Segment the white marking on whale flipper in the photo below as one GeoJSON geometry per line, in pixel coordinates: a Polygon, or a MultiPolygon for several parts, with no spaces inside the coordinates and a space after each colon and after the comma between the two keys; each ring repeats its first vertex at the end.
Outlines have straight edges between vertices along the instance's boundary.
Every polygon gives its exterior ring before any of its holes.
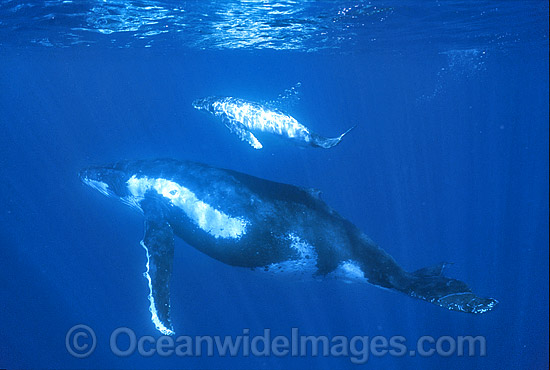
{"type": "Polygon", "coordinates": [[[144,274],[148,282],[149,292],[148,299],[150,303],[149,311],[150,311],[152,316],[151,319],[157,330],[159,330],[162,334],[167,335],[173,335],[176,333],[170,328],[166,327],[164,323],[159,319],[159,315],[156,306],[153,294],[154,294],[150,272],[150,263],[151,255],[147,247],[143,241],[139,242],[146,251],[147,262],[146,266],[146,270],[144,274]]]}
{"type": "Polygon", "coordinates": [[[236,135],[243,141],[247,142],[255,149],[261,149],[264,147],[259,140],[255,137],[253,133],[246,128],[241,123],[234,121],[229,120],[227,117],[223,117],[222,119],[225,125],[230,131],[236,135]]]}
{"type": "Polygon", "coordinates": [[[162,206],[154,197],[146,196],[141,205],[145,218],[145,233],[141,244],[146,251],[147,263],[144,275],[147,279],[149,290],[148,300],[150,304],[148,309],[151,313],[151,319],[157,329],[165,335],[173,335],[174,333],[171,322],[170,315],[170,283],[172,271],[174,254],[174,235],[172,227],[168,221],[165,213],[166,207],[162,206]]]}
{"type": "Polygon", "coordinates": [[[183,210],[188,217],[199,227],[216,238],[232,238],[237,239],[246,233],[247,226],[249,222],[241,218],[236,217],[232,217],[214,208],[208,204],[198,199],[194,193],[185,187],[173,181],[161,178],[136,177],[134,174],[127,182],[127,186],[134,199],[128,199],[127,203],[137,203],[144,198],[146,192],[150,190],[154,190],[160,195],[170,200],[171,204],[183,210]]]}

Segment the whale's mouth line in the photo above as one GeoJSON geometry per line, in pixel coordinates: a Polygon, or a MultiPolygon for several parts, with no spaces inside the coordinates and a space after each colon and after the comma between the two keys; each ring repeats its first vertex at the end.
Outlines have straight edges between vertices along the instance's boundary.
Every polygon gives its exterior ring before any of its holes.
{"type": "Polygon", "coordinates": [[[86,185],[87,185],[101,193],[106,196],[110,196],[110,191],[109,186],[107,183],[100,181],[89,179],[88,177],[84,176],[85,177],[81,177],[81,181],[86,185]]]}

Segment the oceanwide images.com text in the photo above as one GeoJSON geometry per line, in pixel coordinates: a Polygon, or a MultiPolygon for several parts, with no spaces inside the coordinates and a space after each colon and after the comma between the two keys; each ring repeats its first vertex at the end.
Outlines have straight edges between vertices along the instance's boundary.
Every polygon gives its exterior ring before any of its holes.
{"type": "MultiPolygon", "coordinates": [[[[345,336],[341,335],[327,336],[302,335],[298,328],[292,328],[289,335],[273,335],[271,329],[264,329],[262,334],[253,335],[246,327],[241,334],[233,336],[204,335],[194,336],[164,336],[156,337],[148,335],[138,337],[132,329],[125,327],[119,327],[112,332],[108,341],[111,352],[118,357],[128,357],[137,354],[144,357],[158,356],[163,357],[175,356],[180,357],[247,357],[251,356],[258,357],[347,357],[353,364],[365,364],[371,357],[395,356],[393,357],[414,356],[428,357],[436,355],[444,357],[455,356],[486,356],[486,339],[482,336],[442,336],[438,337],[424,336],[418,338],[413,346],[409,347],[407,338],[403,336],[345,336]]],[[[67,332],[65,344],[68,352],[74,357],[85,358],[91,356],[97,345],[97,338],[93,329],[88,326],[80,324],[74,326],[67,332]]]]}

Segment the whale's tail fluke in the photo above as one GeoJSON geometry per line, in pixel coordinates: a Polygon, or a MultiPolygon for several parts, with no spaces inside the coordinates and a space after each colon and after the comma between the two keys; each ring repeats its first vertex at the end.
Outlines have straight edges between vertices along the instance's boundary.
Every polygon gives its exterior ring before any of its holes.
{"type": "Polygon", "coordinates": [[[339,136],[334,138],[326,138],[316,134],[312,134],[312,139],[313,139],[312,143],[314,147],[319,147],[324,148],[326,149],[331,148],[339,144],[343,137],[356,127],[357,126],[353,126],[345,132],[339,136]]]}
{"type": "MultiPolygon", "coordinates": [[[[411,273],[407,272],[401,268],[393,258],[362,233],[357,232],[352,244],[354,247],[353,251],[354,258],[359,264],[364,276],[370,284],[385,288],[392,289],[450,310],[479,314],[490,311],[495,308],[498,303],[497,299],[480,297],[474,294],[464,282],[444,276],[443,270],[449,263],[441,263],[434,266],[423,268],[411,273]]],[[[353,236],[353,230],[349,233],[353,236]]]]}
{"type": "Polygon", "coordinates": [[[447,263],[441,263],[435,266],[421,269],[411,274],[410,283],[406,292],[411,296],[425,300],[429,302],[450,310],[479,314],[492,310],[498,303],[497,299],[480,297],[474,294],[464,282],[443,276],[443,271],[447,263]]]}

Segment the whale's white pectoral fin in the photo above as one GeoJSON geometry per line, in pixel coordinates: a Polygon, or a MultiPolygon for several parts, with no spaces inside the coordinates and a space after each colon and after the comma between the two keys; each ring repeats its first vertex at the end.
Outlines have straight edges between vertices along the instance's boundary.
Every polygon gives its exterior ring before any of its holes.
{"type": "Polygon", "coordinates": [[[255,149],[262,149],[263,147],[263,146],[255,136],[249,131],[244,135],[243,141],[244,140],[245,140],[255,149]]]}
{"type": "Polygon", "coordinates": [[[252,132],[245,127],[245,126],[238,122],[236,122],[227,118],[223,118],[224,125],[233,133],[239,137],[243,141],[247,142],[255,149],[261,149],[264,147],[259,140],[254,136],[252,132]]]}
{"type": "Polygon", "coordinates": [[[164,335],[173,335],[174,333],[171,322],[170,315],[170,278],[172,270],[174,253],[174,236],[173,231],[169,223],[164,218],[160,206],[155,204],[155,202],[146,198],[140,203],[146,217],[145,226],[145,236],[141,243],[146,251],[147,259],[146,271],[144,274],[147,280],[149,288],[149,297],[151,318],[157,329],[164,335]]]}

